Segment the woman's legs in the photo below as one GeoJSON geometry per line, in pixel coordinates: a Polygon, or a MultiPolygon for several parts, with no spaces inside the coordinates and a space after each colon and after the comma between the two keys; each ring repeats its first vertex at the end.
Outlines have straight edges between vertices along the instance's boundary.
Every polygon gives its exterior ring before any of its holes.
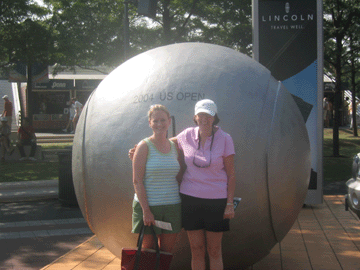
{"type": "Polygon", "coordinates": [[[206,249],[205,234],[204,230],[195,230],[193,231],[187,231],[187,233],[190,244],[192,258],[191,259],[191,268],[194,270],[205,270],[205,255],[206,249]]]}
{"type": "Polygon", "coordinates": [[[71,124],[71,128],[73,124],[72,123],[72,119],[69,119],[67,125],[63,131],[67,131],[69,128],[71,124]]]}
{"type": "Polygon", "coordinates": [[[153,249],[155,249],[154,238],[152,234],[145,234],[143,240],[142,244],[142,248],[153,249]]]}
{"type": "Polygon", "coordinates": [[[19,150],[21,157],[26,157],[24,149],[24,145],[21,141],[17,143],[17,146],[19,150]]]}
{"type": "MultiPolygon", "coordinates": [[[[171,253],[176,241],[177,237],[177,233],[173,234],[164,234],[158,235],[158,237],[159,247],[161,251],[169,252],[171,253]]],[[[146,234],[143,239],[142,248],[155,249],[154,237],[150,234],[146,234]]]]}
{"type": "Polygon", "coordinates": [[[192,257],[191,266],[193,270],[205,270],[205,255],[206,251],[208,252],[210,264],[210,270],[223,270],[222,247],[222,240],[223,232],[215,232],[200,230],[194,231],[187,231],[188,236],[190,244],[192,257]]]}
{"type": "Polygon", "coordinates": [[[75,132],[77,124],[79,117],[80,116],[76,114],[73,119],[72,121],[73,123],[73,128],[72,132],[75,132]]]}
{"type": "Polygon", "coordinates": [[[6,137],[5,136],[1,136],[0,139],[1,144],[4,150],[5,149],[7,152],[9,148],[8,147],[8,142],[6,137]]]}
{"type": "Polygon", "coordinates": [[[160,237],[160,250],[162,251],[169,252],[171,253],[176,242],[177,236],[179,234],[175,233],[173,234],[161,234],[160,237]]]}
{"type": "Polygon", "coordinates": [[[210,264],[210,269],[213,270],[223,270],[222,248],[222,240],[223,232],[216,232],[206,231],[207,252],[208,252],[210,264]]]}

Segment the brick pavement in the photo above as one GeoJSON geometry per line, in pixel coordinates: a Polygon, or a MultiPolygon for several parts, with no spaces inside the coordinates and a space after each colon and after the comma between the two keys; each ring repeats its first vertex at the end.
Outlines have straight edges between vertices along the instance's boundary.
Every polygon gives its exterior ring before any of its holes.
{"type": "MultiPolygon", "coordinates": [[[[318,270],[322,269],[331,270],[360,270],[360,223],[359,219],[353,212],[344,210],[344,195],[324,195],[324,204],[318,205],[308,205],[302,209],[294,225],[282,242],[275,245],[270,254],[252,266],[247,270],[283,270],[287,269],[292,270],[318,270]]],[[[42,270],[69,269],[77,270],[84,269],[101,269],[106,270],[119,269],[120,263],[120,259],[111,254],[101,243],[95,235],[87,241],[42,269],[42,270]]]]}

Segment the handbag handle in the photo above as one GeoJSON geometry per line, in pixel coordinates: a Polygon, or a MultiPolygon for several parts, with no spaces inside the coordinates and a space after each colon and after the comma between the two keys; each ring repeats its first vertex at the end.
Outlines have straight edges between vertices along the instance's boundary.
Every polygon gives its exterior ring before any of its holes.
{"type": "MultiPolygon", "coordinates": [[[[137,246],[138,244],[138,249],[136,255],[134,267],[134,270],[138,270],[139,265],[140,261],[141,251],[142,244],[145,230],[145,225],[143,224],[141,228],[140,235],[139,233],[138,241],[137,246]]],[[[158,240],[156,234],[152,225],[150,226],[149,226],[153,236],[156,248],[156,265],[154,270],[158,270],[160,265],[160,250],[158,244],[158,240]]]]}

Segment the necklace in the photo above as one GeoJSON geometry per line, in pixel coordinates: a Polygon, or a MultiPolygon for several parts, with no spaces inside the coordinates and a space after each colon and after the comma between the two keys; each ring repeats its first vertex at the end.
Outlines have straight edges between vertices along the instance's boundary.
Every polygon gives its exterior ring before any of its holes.
{"type": "Polygon", "coordinates": [[[210,157],[209,164],[203,165],[198,165],[196,162],[196,156],[198,155],[196,155],[199,150],[200,150],[201,140],[200,133],[199,136],[199,140],[198,147],[194,154],[193,161],[193,165],[199,168],[206,168],[210,166],[211,164],[211,152],[213,144],[214,138],[214,131],[212,128],[212,136],[210,148],[210,157]]]}

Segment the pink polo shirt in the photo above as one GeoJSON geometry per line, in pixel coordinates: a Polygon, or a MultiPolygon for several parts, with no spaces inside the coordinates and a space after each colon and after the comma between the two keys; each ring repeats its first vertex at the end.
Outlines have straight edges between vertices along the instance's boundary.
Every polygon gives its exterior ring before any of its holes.
{"type": "Polygon", "coordinates": [[[235,154],[234,145],[233,141],[230,135],[226,133],[219,128],[215,133],[211,153],[210,150],[212,136],[208,137],[203,149],[201,146],[198,151],[199,139],[199,126],[186,129],[177,136],[179,147],[183,150],[187,167],[180,188],[180,193],[195,197],[209,199],[216,199],[227,198],[227,176],[224,165],[223,160],[224,157],[235,154]],[[194,155],[196,155],[195,163],[199,166],[204,166],[210,164],[210,156],[211,158],[211,165],[206,168],[198,168],[193,163],[194,155]]]}

